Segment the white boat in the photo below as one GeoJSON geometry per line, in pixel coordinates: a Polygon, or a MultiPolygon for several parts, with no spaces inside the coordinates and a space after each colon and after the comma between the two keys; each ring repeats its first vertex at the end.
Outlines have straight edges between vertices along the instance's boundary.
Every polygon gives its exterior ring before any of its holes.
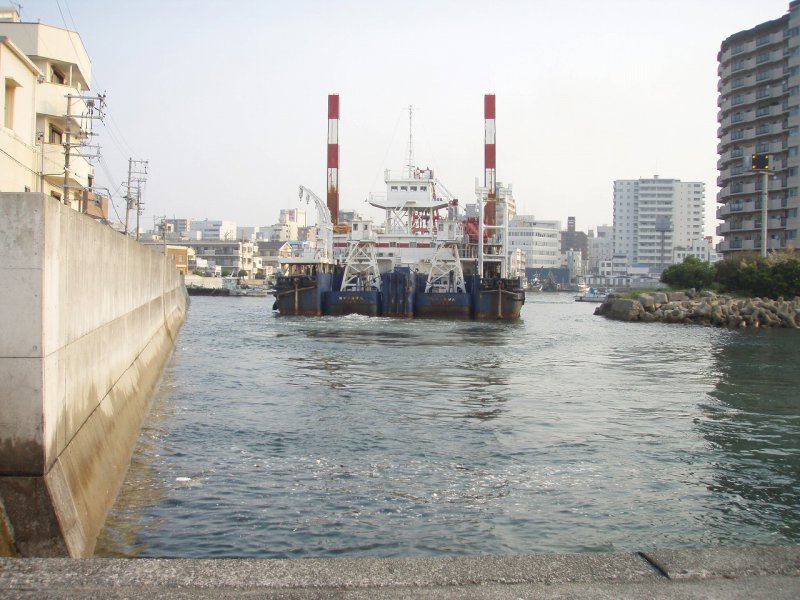
{"type": "Polygon", "coordinates": [[[608,294],[604,291],[600,291],[596,288],[590,287],[585,293],[577,295],[573,298],[577,302],[603,302],[606,298],[608,294]]]}

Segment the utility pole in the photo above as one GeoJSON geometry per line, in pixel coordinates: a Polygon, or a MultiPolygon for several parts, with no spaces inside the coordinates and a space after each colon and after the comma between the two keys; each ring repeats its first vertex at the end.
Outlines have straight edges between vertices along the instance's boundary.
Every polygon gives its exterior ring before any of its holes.
{"type": "MultiPolygon", "coordinates": [[[[73,146],[76,150],[76,154],[88,160],[99,156],[99,146],[92,146],[86,142],[91,136],[96,135],[92,132],[94,119],[98,119],[102,122],[104,118],[105,95],[89,96],[85,97],[79,95],[67,94],[67,111],[65,115],[66,123],[63,146],[65,150],[64,157],[64,174],[62,186],[62,202],[68,206],[70,205],[70,190],[75,189],[82,191],[88,189],[81,185],[70,185],[69,181],[71,170],[71,159],[73,146]],[[82,104],[87,110],[81,114],[72,114],[74,106],[73,100],[82,100],[78,107],[79,111],[82,104]],[[94,156],[85,155],[81,152],[82,148],[95,148],[98,153],[94,156]],[[78,124],[77,130],[73,130],[71,123],[74,119],[78,124]],[[78,141],[72,142],[73,133],[78,141]]],[[[42,144],[42,162],[41,185],[43,189],[44,177],[44,148],[42,144]]],[[[85,208],[82,204],[78,207],[80,212],[85,208]]]]}
{"type": "Polygon", "coordinates": [[[139,223],[142,212],[141,191],[142,184],[146,182],[147,170],[149,161],[145,160],[135,160],[129,157],[129,164],[126,194],[126,210],[125,227],[124,231],[125,235],[129,234],[130,211],[136,209],[136,233],[135,238],[139,240],[139,223]]]}

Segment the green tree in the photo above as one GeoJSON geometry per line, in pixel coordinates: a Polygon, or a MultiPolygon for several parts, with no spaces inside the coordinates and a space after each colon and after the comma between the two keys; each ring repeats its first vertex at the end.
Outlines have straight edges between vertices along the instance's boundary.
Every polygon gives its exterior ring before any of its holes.
{"type": "Polygon", "coordinates": [[[684,259],[683,263],[671,265],[664,270],[661,276],[661,282],[665,283],[671,287],[677,289],[683,289],[694,288],[698,290],[710,288],[714,281],[715,271],[713,266],[693,256],[689,256],[684,259]]]}

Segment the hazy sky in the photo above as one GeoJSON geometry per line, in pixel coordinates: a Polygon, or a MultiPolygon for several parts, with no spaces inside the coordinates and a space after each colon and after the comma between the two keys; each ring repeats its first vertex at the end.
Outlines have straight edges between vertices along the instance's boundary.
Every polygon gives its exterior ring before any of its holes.
{"type": "Polygon", "coordinates": [[[297,188],[301,183],[325,197],[327,93],[340,93],[340,207],[382,217],[364,203],[370,192],[383,193],[383,169],[403,169],[408,143],[408,105],[414,105],[414,152],[417,165],[430,167],[462,204],[474,202],[475,179],[483,180],[483,94],[497,95],[497,180],[512,184],[519,212],[562,221],[576,215],[579,230],[612,223],[613,180],[658,176],[706,183],[706,232],[713,233],[717,174],[717,53],[723,38],[785,14],[790,0],[714,0],[430,1],[190,0],[22,0],[22,18],[78,30],[92,60],[94,91],[107,93],[108,120],[99,138],[105,163],[97,168],[98,184],[121,190],[114,196],[118,210],[129,157],[150,160],[143,225],[150,228],[156,215],[233,220],[244,226],[276,223],[280,207],[298,207],[297,188]]]}

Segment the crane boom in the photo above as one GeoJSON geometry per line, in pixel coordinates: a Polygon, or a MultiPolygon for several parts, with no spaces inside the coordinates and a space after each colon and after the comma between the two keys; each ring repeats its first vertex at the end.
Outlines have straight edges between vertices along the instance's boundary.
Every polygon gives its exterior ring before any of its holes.
{"type": "Polygon", "coordinates": [[[330,212],[325,202],[312,191],[301,184],[299,187],[299,198],[309,203],[313,200],[317,213],[317,222],[322,240],[322,247],[320,248],[318,242],[316,255],[319,260],[323,262],[330,262],[333,255],[333,227],[330,212]]]}

